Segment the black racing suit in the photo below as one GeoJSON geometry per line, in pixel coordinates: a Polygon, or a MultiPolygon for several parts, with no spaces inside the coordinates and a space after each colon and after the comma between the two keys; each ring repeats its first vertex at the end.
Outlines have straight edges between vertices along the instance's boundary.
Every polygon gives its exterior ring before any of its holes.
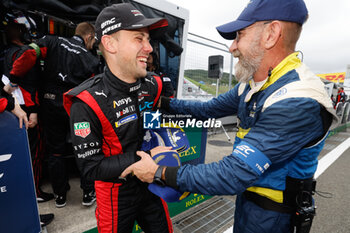
{"type": "MultiPolygon", "coordinates": [[[[44,59],[44,70],[40,80],[39,91],[39,96],[43,126],[46,150],[49,160],[49,170],[54,193],[61,196],[66,194],[69,188],[68,181],[68,177],[62,156],[54,156],[64,154],[69,150],[66,146],[69,133],[69,118],[63,107],[63,93],[76,86],[93,75],[98,68],[98,59],[91,54],[85,47],[83,39],[77,35],[70,38],[66,38],[55,36],[44,36],[35,43],[40,47],[37,49],[26,49],[21,51],[19,56],[14,63],[10,75],[10,80],[14,83],[18,83],[21,78],[36,64],[39,59],[44,59]]],[[[90,190],[94,186],[82,180],[81,186],[85,190],[90,190]]]]}
{"type": "Polygon", "coordinates": [[[163,88],[162,93],[161,95],[167,97],[174,98],[174,93],[175,95],[173,84],[172,86],[171,78],[167,76],[167,74],[160,72],[159,73],[159,74],[162,80],[163,84],[163,88]]]}
{"type": "MultiPolygon", "coordinates": [[[[24,103],[20,106],[27,114],[28,119],[30,120],[30,115],[33,113],[38,114],[39,107],[38,102],[38,93],[37,91],[39,83],[40,72],[40,68],[38,64],[37,64],[29,70],[24,76],[17,81],[18,87],[23,95],[24,103]]],[[[38,116],[38,124],[34,127],[27,130],[31,154],[33,172],[35,183],[36,192],[37,196],[41,196],[40,182],[41,182],[43,162],[44,158],[44,152],[42,138],[42,130],[41,123],[39,118],[40,114],[38,116]]],[[[26,45],[22,46],[14,44],[10,44],[5,50],[4,63],[4,74],[6,77],[10,77],[10,72],[12,69],[13,64],[18,57],[20,57],[21,52],[31,48],[26,45]]]]}
{"type": "Polygon", "coordinates": [[[138,160],[136,151],[140,149],[144,135],[143,122],[143,112],[153,108],[160,96],[162,84],[160,78],[149,75],[133,84],[128,84],[115,77],[107,67],[104,73],[84,83],[65,94],[64,100],[66,109],[70,116],[72,140],[78,166],[82,173],[87,179],[95,180],[95,186],[97,201],[96,217],[99,232],[131,232],[136,219],[144,232],[172,232],[172,226],[166,203],[148,190],[148,184],[142,182],[135,177],[129,177],[124,181],[118,178],[124,169],[138,160]]]}
{"type": "Polygon", "coordinates": [[[163,84],[161,96],[170,97],[170,98],[174,98],[175,94],[175,92],[174,88],[172,84],[171,78],[167,76],[167,74],[160,72],[162,71],[157,70],[149,73],[153,74],[160,77],[162,81],[162,86],[163,84]]]}

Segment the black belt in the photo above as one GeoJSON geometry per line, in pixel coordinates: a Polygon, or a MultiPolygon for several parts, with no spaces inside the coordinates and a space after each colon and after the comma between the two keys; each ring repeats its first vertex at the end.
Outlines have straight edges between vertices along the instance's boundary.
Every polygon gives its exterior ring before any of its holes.
{"type": "Polygon", "coordinates": [[[286,177],[286,188],[283,192],[283,203],[279,203],[272,200],[266,197],[260,195],[254,192],[249,191],[245,191],[243,194],[246,199],[254,203],[265,210],[269,210],[278,212],[283,213],[290,213],[290,214],[295,212],[297,207],[296,198],[301,191],[308,192],[312,195],[315,191],[316,182],[313,178],[303,179],[299,179],[288,177],[286,177]]]}
{"type": "Polygon", "coordinates": [[[269,210],[278,212],[283,213],[287,213],[291,214],[295,212],[295,208],[290,207],[285,205],[282,203],[278,203],[270,199],[253,192],[247,191],[246,190],[243,194],[246,199],[254,203],[260,207],[266,210],[269,210]]]}

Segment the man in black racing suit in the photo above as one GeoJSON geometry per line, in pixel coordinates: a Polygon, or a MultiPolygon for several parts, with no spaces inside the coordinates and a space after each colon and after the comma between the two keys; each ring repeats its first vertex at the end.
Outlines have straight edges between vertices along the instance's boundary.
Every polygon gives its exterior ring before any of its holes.
{"type": "Polygon", "coordinates": [[[167,21],[161,18],[146,19],[141,12],[126,2],[125,4],[115,4],[104,9],[97,18],[95,26],[100,49],[106,60],[107,66],[103,74],[85,82],[64,95],[64,105],[70,117],[72,140],[78,166],[84,177],[90,180],[95,180],[95,186],[97,202],[96,215],[98,232],[132,232],[133,227],[136,220],[144,232],[173,232],[172,225],[166,203],[148,190],[148,185],[131,176],[124,180],[118,178],[124,169],[138,160],[136,151],[140,150],[144,134],[143,123],[143,112],[154,108],[159,98],[162,88],[161,78],[146,73],[146,63],[148,55],[153,50],[149,42],[149,32],[153,27],[160,28],[167,26],[167,21]]]}

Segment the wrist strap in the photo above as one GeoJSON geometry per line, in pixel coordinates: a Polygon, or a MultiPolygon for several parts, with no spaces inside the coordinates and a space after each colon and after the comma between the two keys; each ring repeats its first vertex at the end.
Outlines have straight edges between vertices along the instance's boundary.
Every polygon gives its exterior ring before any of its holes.
{"type": "Polygon", "coordinates": [[[165,182],[161,179],[163,170],[165,166],[159,165],[159,166],[156,171],[154,176],[154,180],[153,183],[155,183],[161,186],[165,186],[165,182]]]}

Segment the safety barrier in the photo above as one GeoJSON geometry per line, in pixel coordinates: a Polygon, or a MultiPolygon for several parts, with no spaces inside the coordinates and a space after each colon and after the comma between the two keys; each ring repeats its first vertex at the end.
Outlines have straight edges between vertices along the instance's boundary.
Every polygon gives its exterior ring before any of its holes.
{"type": "Polygon", "coordinates": [[[194,81],[196,85],[195,88],[184,79],[183,91],[182,95],[184,99],[193,98],[197,98],[204,101],[208,98],[207,94],[211,94],[211,97],[215,96],[215,91],[217,84],[217,80],[213,78],[208,78],[208,59],[210,56],[219,55],[223,56],[223,76],[220,80],[219,89],[219,94],[226,92],[234,86],[237,82],[233,76],[233,66],[234,64],[232,55],[229,51],[229,46],[223,43],[189,32],[187,40],[187,45],[185,58],[184,77],[190,79],[189,81],[194,81]]]}
{"type": "Polygon", "coordinates": [[[346,124],[346,123],[350,122],[350,103],[348,102],[344,102],[346,103],[339,102],[336,106],[336,113],[339,118],[339,122],[342,124],[346,124]]]}

